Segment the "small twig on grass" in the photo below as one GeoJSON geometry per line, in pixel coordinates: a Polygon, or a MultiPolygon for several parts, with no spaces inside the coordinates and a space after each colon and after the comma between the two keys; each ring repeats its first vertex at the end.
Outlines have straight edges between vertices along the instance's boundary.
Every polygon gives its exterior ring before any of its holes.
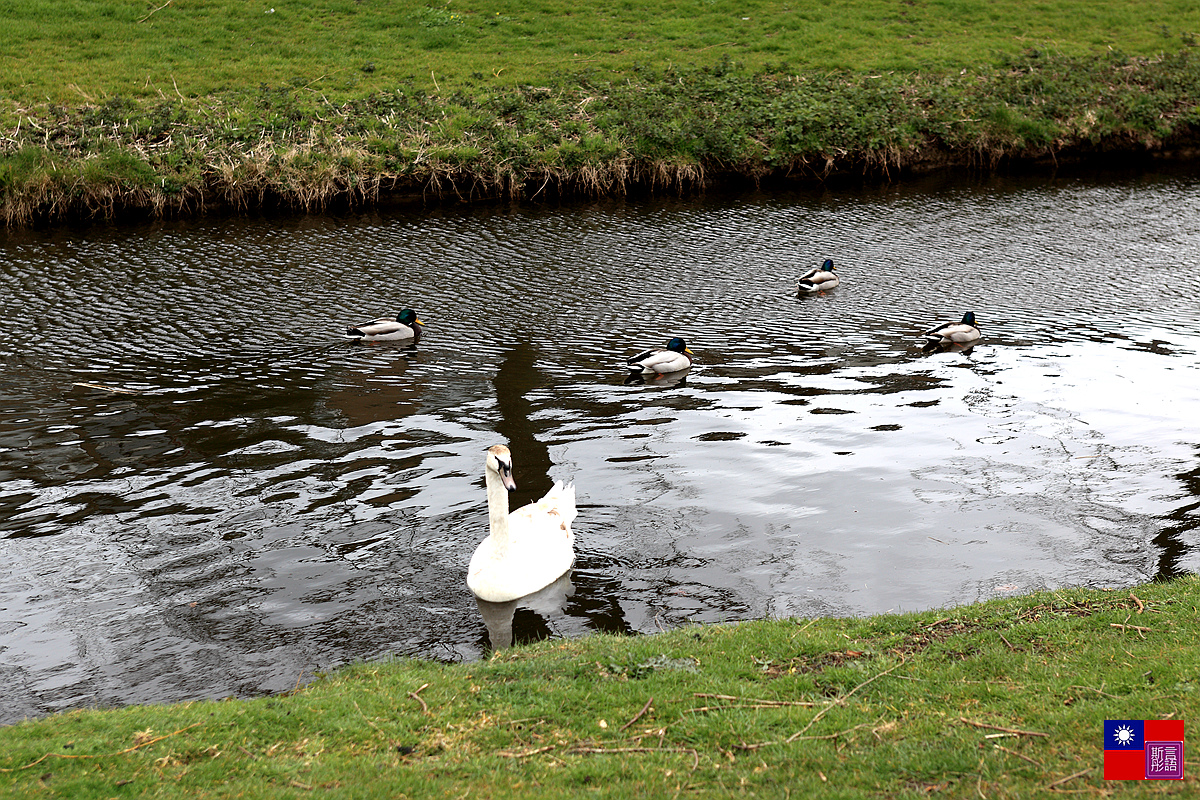
{"type": "Polygon", "coordinates": [[[998,744],[993,744],[993,747],[1004,752],[1022,759],[1040,768],[1044,768],[1044,765],[1034,759],[998,744]]]}
{"type": "Polygon", "coordinates": [[[1114,623],[1110,623],[1110,627],[1118,628],[1123,630],[1132,629],[1138,631],[1139,635],[1145,638],[1144,634],[1147,632],[1154,632],[1152,628],[1140,626],[1114,623]]]}
{"type": "Polygon", "coordinates": [[[684,713],[706,713],[712,711],[737,710],[760,710],[772,708],[792,707],[815,707],[821,704],[813,702],[807,702],[798,701],[794,702],[779,702],[731,705],[725,705],[705,706],[688,709],[684,713]]]}
{"type": "Polygon", "coordinates": [[[347,67],[343,67],[324,74],[304,85],[299,88],[302,89],[306,89],[318,82],[330,76],[349,68],[347,67]]]}
{"type": "Polygon", "coordinates": [[[142,18],[137,21],[139,23],[146,21],[151,16],[159,10],[165,8],[171,4],[174,0],[168,0],[163,5],[152,9],[146,16],[142,18]]]}
{"type": "Polygon", "coordinates": [[[1131,591],[1130,596],[1138,605],[1138,612],[1139,614],[1143,613],[1145,606],[1143,602],[1131,591]]]}
{"type": "Polygon", "coordinates": [[[620,729],[620,731],[624,731],[634,724],[639,719],[650,709],[653,702],[653,697],[650,697],[640,711],[625,724],[620,729]]]}
{"type": "Polygon", "coordinates": [[[1051,790],[1054,789],[1060,785],[1069,781],[1086,775],[1093,771],[1089,768],[1073,774],[1048,784],[1046,788],[1051,790]]]}
{"type": "MultiPolygon", "coordinates": [[[[836,739],[846,734],[867,726],[872,723],[863,723],[847,729],[831,734],[816,736],[802,736],[793,738],[795,741],[832,740],[836,739]]],[[[734,748],[740,750],[751,751],[772,745],[786,743],[778,740],[759,743],[734,745],[734,748]]],[[[787,742],[794,741],[790,737],[787,742]]]]}
{"type": "Polygon", "coordinates": [[[572,747],[568,752],[580,754],[602,754],[625,753],[660,753],[669,752],[688,753],[693,756],[692,772],[699,766],[699,752],[693,748],[652,748],[646,747],[618,748],[584,747],[572,747]]]}
{"type": "Polygon", "coordinates": [[[426,683],[413,692],[408,692],[408,695],[419,702],[422,708],[424,714],[429,715],[430,713],[427,705],[423,699],[419,697],[418,693],[422,691],[431,684],[426,683]]]}
{"type": "Polygon", "coordinates": [[[1112,695],[1104,692],[1098,689],[1091,687],[1079,685],[1072,685],[1068,688],[1074,688],[1092,691],[1105,697],[1113,699],[1118,699],[1117,696],[1112,695]]]}
{"type": "Polygon", "coordinates": [[[814,707],[821,704],[809,701],[786,701],[749,698],[727,695],[700,693],[694,693],[694,697],[734,701],[737,705],[728,705],[706,706],[686,710],[689,713],[700,713],[715,710],[740,709],[760,709],[776,707],[814,707]]]}
{"type": "Polygon", "coordinates": [[[356,708],[367,724],[381,734],[387,741],[392,741],[390,737],[371,720],[367,717],[358,704],[357,701],[353,701],[356,708]]]}
{"type": "Polygon", "coordinates": [[[72,83],[68,84],[68,88],[70,88],[82,96],[86,100],[90,103],[94,103],[95,101],[92,97],[85,93],[77,84],[72,83]]]}
{"type": "Polygon", "coordinates": [[[834,699],[813,717],[808,724],[784,741],[788,743],[796,740],[805,733],[826,713],[836,705],[842,705],[845,700],[862,688],[876,680],[887,675],[904,664],[906,660],[902,659],[898,664],[862,682],[844,695],[834,699]]]}
{"type": "MultiPolygon", "coordinates": [[[[753,750],[776,744],[784,744],[791,743],[802,738],[827,738],[825,737],[804,737],[805,733],[825,714],[836,706],[843,705],[846,700],[860,689],[880,678],[885,676],[906,663],[906,659],[902,659],[898,664],[862,682],[845,694],[831,700],[821,710],[815,714],[808,724],[786,739],[781,741],[773,741],[751,744],[737,745],[738,749],[745,750],[753,750]]],[[[851,731],[861,726],[856,726],[842,733],[851,731]]]]}
{"type": "Polygon", "coordinates": [[[861,728],[867,727],[874,723],[862,723],[847,729],[832,734],[822,735],[803,736],[796,739],[796,741],[817,740],[836,739],[861,728]]]}
{"type": "Polygon", "coordinates": [[[981,728],[1000,731],[1006,733],[1018,735],[1050,737],[1048,733],[1021,730],[1008,728],[969,720],[963,717],[959,717],[960,721],[966,724],[981,728]]]}
{"type": "Polygon", "coordinates": [[[522,758],[546,752],[555,749],[558,745],[549,745],[515,753],[506,751],[498,751],[495,755],[508,758],[522,758]]]}
{"type": "Polygon", "coordinates": [[[113,757],[123,755],[171,737],[204,723],[197,722],[171,733],[141,742],[123,750],[112,753],[103,754],[74,755],[54,753],[47,753],[33,762],[17,768],[0,768],[0,772],[10,772],[24,770],[36,765],[48,758],[79,759],[91,759],[113,757]]]}

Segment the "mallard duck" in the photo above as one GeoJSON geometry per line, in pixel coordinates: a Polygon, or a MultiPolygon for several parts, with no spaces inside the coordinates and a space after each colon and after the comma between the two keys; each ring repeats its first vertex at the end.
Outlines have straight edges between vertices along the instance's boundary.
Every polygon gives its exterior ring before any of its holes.
{"type": "Polygon", "coordinates": [[[423,324],[418,318],[416,312],[411,309],[403,309],[395,319],[381,318],[365,323],[347,329],[347,336],[359,341],[367,342],[372,341],[397,341],[409,339],[416,341],[420,338],[423,324]]]}
{"type": "Polygon", "coordinates": [[[836,267],[831,259],[826,259],[821,266],[813,269],[804,274],[798,279],[797,286],[798,295],[811,294],[835,288],[840,284],[840,279],[835,273],[836,267]]]}
{"type": "Polygon", "coordinates": [[[980,339],[981,334],[976,324],[975,312],[967,311],[959,323],[946,323],[927,331],[922,334],[927,340],[922,349],[926,352],[930,352],[949,347],[971,345],[980,339]]]}
{"type": "Polygon", "coordinates": [[[692,365],[692,352],[687,348],[684,339],[675,336],[667,342],[665,348],[650,348],[626,360],[627,367],[631,374],[664,374],[684,370],[692,365]]]}
{"type": "Polygon", "coordinates": [[[559,482],[539,501],[509,512],[508,492],[516,488],[512,473],[512,457],[508,446],[497,445],[488,449],[485,459],[485,479],[488,503],[490,533],[475,549],[468,568],[467,585],[477,598],[494,603],[508,602],[535,592],[553,583],[572,567],[575,559],[571,523],[576,515],[574,486],[559,482]]]}

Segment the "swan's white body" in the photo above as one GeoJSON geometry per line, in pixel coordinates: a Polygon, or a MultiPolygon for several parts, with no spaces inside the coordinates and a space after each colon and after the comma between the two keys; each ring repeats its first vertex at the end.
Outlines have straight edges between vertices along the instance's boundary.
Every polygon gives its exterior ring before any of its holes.
{"type": "Polygon", "coordinates": [[[478,546],[470,561],[467,578],[468,588],[480,599],[495,603],[507,602],[533,593],[551,584],[572,568],[575,559],[571,524],[576,515],[574,486],[559,482],[540,500],[508,513],[508,490],[513,489],[511,453],[506,446],[496,445],[488,450],[485,471],[489,512],[490,533],[478,546]]]}

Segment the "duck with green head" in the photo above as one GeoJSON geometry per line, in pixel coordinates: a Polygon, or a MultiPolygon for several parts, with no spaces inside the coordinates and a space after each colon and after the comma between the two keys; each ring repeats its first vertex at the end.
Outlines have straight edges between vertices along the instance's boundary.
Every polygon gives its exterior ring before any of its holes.
{"type": "Polygon", "coordinates": [[[679,337],[674,337],[667,342],[665,348],[651,348],[627,359],[626,365],[631,374],[665,374],[685,370],[692,365],[692,352],[688,349],[684,340],[679,337]]]}
{"type": "Polygon", "coordinates": [[[410,339],[416,342],[420,338],[423,324],[418,318],[416,312],[411,309],[404,309],[394,318],[382,318],[356,326],[347,328],[347,336],[357,341],[363,342],[382,341],[401,341],[410,339]]]}
{"type": "Polygon", "coordinates": [[[927,331],[921,335],[927,339],[922,349],[926,352],[931,352],[956,346],[970,346],[977,342],[981,336],[974,312],[968,310],[959,323],[945,323],[927,331]]]}
{"type": "Polygon", "coordinates": [[[840,284],[840,278],[835,274],[836,267],[831,259],[825,259],[822,265],[807,272],[798,279],[797,286],[798,296],[813,294],[835,288],[840,284]]]}

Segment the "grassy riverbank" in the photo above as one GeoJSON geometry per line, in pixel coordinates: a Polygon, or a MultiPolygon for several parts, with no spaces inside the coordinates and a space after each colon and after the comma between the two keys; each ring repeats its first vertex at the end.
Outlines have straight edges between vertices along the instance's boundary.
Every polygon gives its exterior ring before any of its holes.
{"type": "Polygon", "coordinates": [[[0,77],[0,213],[7,224],[130,211],[156,215],[196,213],[212,206],[322,208],[331,203],[368,203],[388,195],[465,198],[621,193],[636,188],[689,189],[719,178],[823,177],[836,172],[887,174],[946,165],[992,166],[1004,159],[1062,159],[1091,154],[1191,150],[1200,134],[1200,8],[1184,0],[1149,2],[1051,0],[1032,9],[1020,0],[979,3],[944,0],[855,0],[826,4],[707,0],[612,3],[551,0],[513,5],[494,0],[406,4],[296,0],[284,7],[222,0],[133,4],[104,0],[7,0],[0,77]]]}
{"type": "Polygon", "coordinates": [[[250,797],[569,797],[759,796],[764,797],[1029,797],[1062,794],[1187,797],[1195,793],[1200,764],[1188,749],[1185,782],[1104,782],[1102,724],[1105,719],[1183,718],[1193,730],[1200,713],[1200,580],[1192,577],[1120,591],[1070,590],[997,601],[946,611],[856,619],[788,620],[689,628],[649,637],[600,636],[514,648],[482,663],[453,665],[409,661],[358,665],[281,697],[70,713],[0,729],[0,793],[15,797],[250,797]]]}

